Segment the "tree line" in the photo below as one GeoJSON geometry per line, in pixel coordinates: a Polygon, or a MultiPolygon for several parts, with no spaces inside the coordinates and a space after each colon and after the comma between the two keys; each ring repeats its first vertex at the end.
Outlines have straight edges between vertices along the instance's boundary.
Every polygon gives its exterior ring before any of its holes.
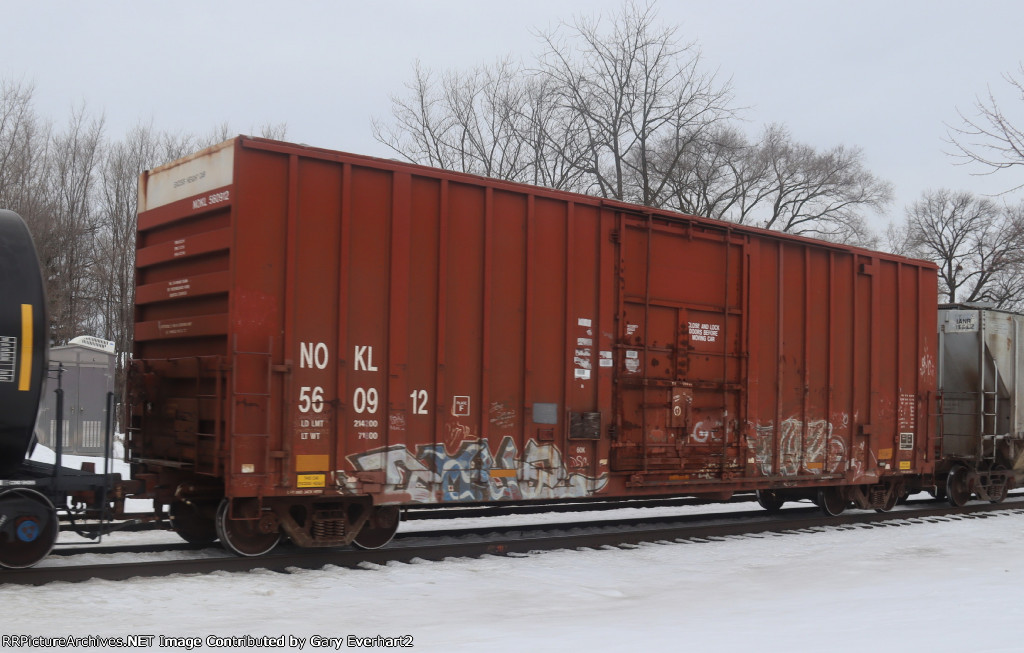
{"type": "MultiPolygon", "coordinates": [[[[540,49],[525,63],[504,57],[493,64],[439,72],[416,65],[404,92],[391,97],[391,117],[372,122],[373,137],[399,156],[411,162],[594,195],[849,244],[881,248],[938,263],[942,294],[948,302],[985,302],[1001,308],[1024,309],[1024,206],[950,189],[929,189],[882,235],[869,227],[868,216],[885,212],[893,200],[892,185],[867,169],[861,149],[840,144],[824,149],[797,141],[784,124],[769,124],[751,134],[734,102],[730,83],[705,70],[698,44],[683,42],[676,28],[659,23],[654,5],[626,4],[611,16],[581,17],[537,33],[540,49]]],[[[961,114],[962,125],[949,129],[955,154],[989,172],[1024,166],[1024,137],[991,96],[976,104],[976,116],[961,114]]],[[[1024,102],[1024,67],[1019,77],[1006,77],[1024,102]]]]}

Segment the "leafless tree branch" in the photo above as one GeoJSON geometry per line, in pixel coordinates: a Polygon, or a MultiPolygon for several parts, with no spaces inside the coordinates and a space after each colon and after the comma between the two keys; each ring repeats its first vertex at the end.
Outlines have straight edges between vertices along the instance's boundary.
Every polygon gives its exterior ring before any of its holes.
{"type": "MultiPolygon", "coordinates": [[[[961,110],[956,111],[962,123],[958,126],[948,127],[948,141],[956,149],[951,154],[960,160],[962,164],[978,164],[982,170],[973,174],[986,175],[1009,169],[1017,169],[1024,164],[1024,131],[1020,126],[1024,121],[1012,119],[997,100],[995,95],[990,88],[986,98],[977,98],[974,104],[975,115],[966,115],[961,110]]],[[[1024,106],[1024,64],[1021,64],[1017,72],[1004,74],[1004,79],[1016,97],[1018,110],[1024,106]]],[[[1013,185],[1004,192],[1012,192],[1024,188],[1024,181],[1012,182],[1013,185]]]]}

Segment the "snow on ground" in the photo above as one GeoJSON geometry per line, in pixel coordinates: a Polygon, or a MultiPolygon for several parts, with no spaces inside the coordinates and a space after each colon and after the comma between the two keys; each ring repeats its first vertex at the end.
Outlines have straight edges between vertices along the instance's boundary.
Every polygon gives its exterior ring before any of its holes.
{"type": "MultiPolygon", "coordinates": [[[[705,543],[647,544],[635,548],[548,552],[519,557],[488,557],[347,569],[335,567],[284,574],[261,571],[25,587],[0,585],[0,649],[13,648],[8,635],[62,637],[150,635],[168,637],[199,637],[200,650],[245,650],[244,641],[205,638],[285,636],[281,650],[313,650],[316,637],[333,638],[336,650],[357,649],[359,644],[387,643],[373,637],[411,637],[412,648],[374,646],[371,650],[478,651],[805,651],[924,650],[939,652],[1024,651],[1020,625],[1024,610],[1016,594],[1024,584],[1024,514],[1015,514],[896,527],[733,538],[705,543]]],[[[144,650],[187,650],[158,639],[144,650]]],[[[150,540],[175,541],[172,533],[142,534],[150,540]]],[[[565,520],[560,516],[516,516],[525,520],[565,520]]],[[[108,541],[139,541],[140,535],[122,534],[108,541]]],[[[437,522],[418,522],[416,526],[437,528],[437,522]]],[[[110,650],[94,646],[75,650],[110,650]]]]}
{"type": "MultiPolygon", "coordinates": [[[[110,473],[120,473],[124,479],[130,475],[130,465],[123,460],[123,445],[119,438],[113,443],[114,454],[108,465],[110,473]]],[[[64,468],[80,469],[82,463],[93,463],[97,472],[103,472],[103,457],[87,457],[64,454],[62,462],[64,468]]],[[[39,462],[53,464],[57,458],[54,450],[37,443],[28,459],[39,462]]]]}
{"type": "MultiPolygon", "coordinates": [[[[635,548],[538,553],[524,557],[494,557],[399,564],[355,570],[333,567],[284,575],[265,571],[25,587],[0,585],[1,635],[153,635],[169,637],[288,636],[306,638],[304,650],[312,650],[310,637],[412,637],[413,650],[428,651],[748,651],[861,651],[866,650],[1021,651],[1021,609],[1016,590],[1024,585],[1021,537],[1024,515],[1010,515],[890,528],[838,530],[792,535],[734,538],[706,543],[649,544],[635,548]]],[[[154,645],[149,650],[185,650],[154,645]]],[[[343,639],[338,650],[355,648],[343,639]]]]}

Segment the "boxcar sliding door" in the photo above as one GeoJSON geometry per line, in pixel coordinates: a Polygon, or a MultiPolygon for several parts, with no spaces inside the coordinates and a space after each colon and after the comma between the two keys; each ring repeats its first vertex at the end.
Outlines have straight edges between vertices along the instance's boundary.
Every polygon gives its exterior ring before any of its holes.
{"type": "Polygon", "coordinates": [[[618,275],[619,279],[619,352],[620,380],[617,401],[618,438],[611,460],[613,470],[652,473],[676,472],[664,480],[688,483],[727,480],[743,468],[740,435],[744,356],[746,335],[743,331],[746,268],[745,239],[726,228],[712,228],[695,223],[668,221],[647,215],[621,214],[619,225],[618,275]]]}

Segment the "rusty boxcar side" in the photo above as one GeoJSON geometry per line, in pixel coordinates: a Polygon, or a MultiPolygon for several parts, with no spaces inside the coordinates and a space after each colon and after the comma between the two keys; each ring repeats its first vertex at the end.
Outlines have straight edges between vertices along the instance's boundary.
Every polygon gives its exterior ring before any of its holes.
{"type": "Polygon", "coordinates": [[[383,507],[415,502],[484,501],[687,493],[722,497],[743,489],[788,494],[826,491],[825,500],[881,506],[934,469],[935,444],[929,430],[936,379],[936,273],[932,264],[752,228],[573,194],[267,140],[241,137],[142,175],[140,186],[136,315],[130,455],[153,497],[170,504],[186,537],[228,536],[255,553],[281,529],[302,545],[383,541],[398,512],[383,507]]]}

